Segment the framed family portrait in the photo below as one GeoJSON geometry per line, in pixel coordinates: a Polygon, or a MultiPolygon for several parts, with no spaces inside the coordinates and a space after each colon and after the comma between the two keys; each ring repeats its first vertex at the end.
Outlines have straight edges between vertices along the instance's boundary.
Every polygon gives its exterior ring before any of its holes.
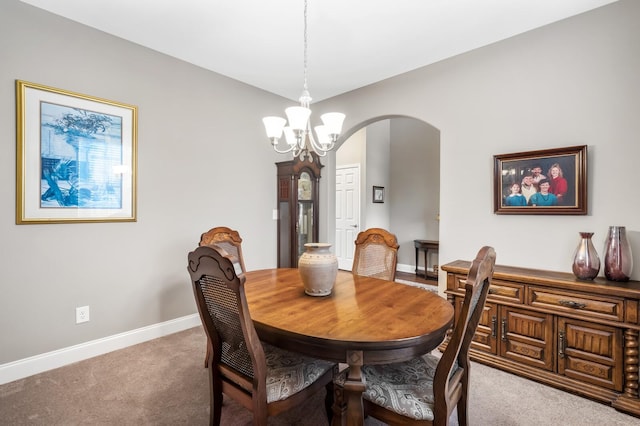
{"type": "Polygon", "coordinates": [[[498,155],[494,155],[494,213],[499,214],[535,214],[558,215],[587,215],[587,145],[569,147],[498,155]]]}
{"type": "Polygon", "coordinates": [[[28,82],[16,80],[17,151],[16,184],[16,224],[131,221],[136,221],[137,107],[28,82]]]}
{"type": "Polygon", "coordinates": [[[384,203],[384,187],[378,186],[373,186],[373,203],[384,203]]]}

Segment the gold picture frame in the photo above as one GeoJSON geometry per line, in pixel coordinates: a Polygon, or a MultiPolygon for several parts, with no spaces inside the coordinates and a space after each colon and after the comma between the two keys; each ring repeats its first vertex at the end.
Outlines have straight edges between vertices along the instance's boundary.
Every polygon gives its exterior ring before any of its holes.
{"type": "Polygon", "coordinates": [[[17,141],[16,158],[16,224],[136,221],[137,118],[137,107],[121,103],[20,80],[16,80],[16,137],[17,141]]]}

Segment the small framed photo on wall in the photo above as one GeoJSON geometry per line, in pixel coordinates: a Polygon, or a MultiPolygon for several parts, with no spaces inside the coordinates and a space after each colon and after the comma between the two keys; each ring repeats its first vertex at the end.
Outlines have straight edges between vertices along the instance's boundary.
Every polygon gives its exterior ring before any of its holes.
{"type": "Polygon", "coordinates": [[[380,186],[373,186],[373,203],[384,203],[384,187],[380,186]]]}

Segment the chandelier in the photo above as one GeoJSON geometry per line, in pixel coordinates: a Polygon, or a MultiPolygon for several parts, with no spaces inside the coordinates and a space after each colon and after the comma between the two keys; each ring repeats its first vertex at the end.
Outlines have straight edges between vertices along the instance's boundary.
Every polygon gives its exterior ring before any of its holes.
{"type": "Polygon", "coordinates": [[[279,153],[292,153],[296,157],[311,150],[320,156],[325,156],[327,152],[333,149],[341,131],[345,115],[337,112],[326,113],[321,116],[322,125],[315,126],[315,138],[311,128],[310,120],[311,110],[309,106],[312,99],[308,90],[307,81],[307,0],[304,1],[304,81],[302,94],[299,99],[300,106],[286,107],[285,111],[288,121],[282,117],[272,116],[262,118],[268,136],[274,150],[279,153]],[[279,149],[280,139],[284,132],[286,143],[286,149],[279,149]]]}

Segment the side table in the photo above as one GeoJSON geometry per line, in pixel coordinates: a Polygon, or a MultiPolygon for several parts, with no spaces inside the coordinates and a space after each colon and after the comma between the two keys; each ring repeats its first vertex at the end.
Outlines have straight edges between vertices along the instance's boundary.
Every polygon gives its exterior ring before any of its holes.
{"type": "Polygon", "coordinates": [[[438,278],[437,264],[434,264],[433,271],[431,272],[428,271],[428,266],[429,252],[432,251],[438,252],[439,246],[439,241],[435,240],[422,240],[418,239],[414,240],[415,252],[415,259],[416,265],[415,272],[416,276],[419,276],[418,269],[419,257],[419,253],[421,250],[424,251],[425,266],[425,270],[424,279],[433,279],[437,280],[438,278]]]}

